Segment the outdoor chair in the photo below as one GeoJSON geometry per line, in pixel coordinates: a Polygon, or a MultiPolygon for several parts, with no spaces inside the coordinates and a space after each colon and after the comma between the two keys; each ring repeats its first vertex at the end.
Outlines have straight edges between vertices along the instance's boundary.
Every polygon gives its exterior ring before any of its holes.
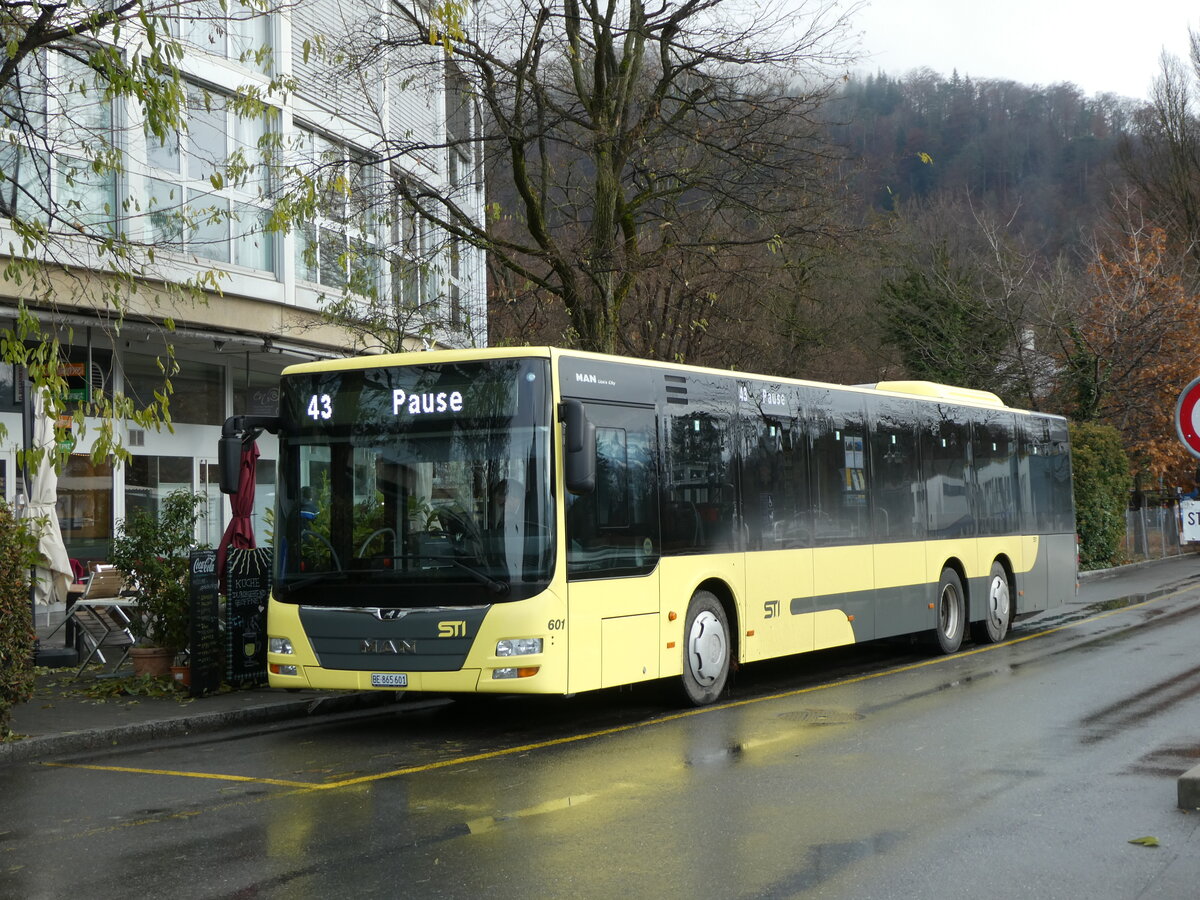
{"type": "Polygon", "coordinates": [[[124,576],[111,565],[94,564],[83,592],[68,610],[67,620],[73,623],[79,641],[87,652],[76,674],[77,679],[94,657],[106,664],[105,650],[124,650],[114,669],[124,664],[135,641],[130,625],[132,616],[136,615],[137,600],[127,592],[124,576]]]}

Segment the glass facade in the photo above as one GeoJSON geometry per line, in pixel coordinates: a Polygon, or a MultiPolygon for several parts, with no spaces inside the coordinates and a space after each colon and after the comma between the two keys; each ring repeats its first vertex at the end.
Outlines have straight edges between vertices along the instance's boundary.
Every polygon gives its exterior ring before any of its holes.
{"type": "Polygon", "coordinates": [[[81,560],[102,560],[107,558],[113,535],[113,466],[107,462],[95,463],[86,454],[71,454],[58,478],[58,497],[56,507],[63,539],[70,557],[81,560]]]}
{"type": "MultiPolygon", "coordinates": [[[[176,423],[211,425],[222,425],[226,417],[224,368],[191,360],[177,360],[178,370],[170,378],[173,390],[169,400],[171,419],[176,423]]],[[[167,362],[157,357],[126,354],[123,361],[125,394],[144,406],[155,399],[155,392],[162,390],[164,377],[163,366],[167,362]]]]}
{"type": "Polygon", "coordinates": [[[191,490],[193,482],[193,461],[191,457],[169,456],[135,456],[125,465],[125,504],[127,513],[134,508],[139,508],[157,516],[164,498],[175,490],[191,490]]]}
{"type": "MultiPolygon", "coordinates": [[[[75,452],[65,458],[59,475],[57,509],[68,556],[81,562],[107,559],[116,527],[132,508],[157,513],[165,496],[175,490],[200,491],[207,499],[195,536],[200,546],[217,546],[229,515],[229,504],[218,488],[218,465],[207,457],[214,456],[218,430],[226,416],[226,367],[180,358],[170,407],[177,434],[134,428],[122,441],[132,457],[115,467],[109,463],[94,463],[86,452],[75,452]],[[180,440],[179,428],[205,426],[201,440],[180,440]]],[[[110,350],[75,347],[65,350],[63,368],[72,396],[80,400],[98,391],[112,392],[114,358],[121,360],[126,390],[143,403],[163,378],[154,357],[135,353],[113,354],[110,350]]],[[[268,455],[258,461],[256,498],[251,522],[260,543],[270,544],[276,467],[273,443],[267,439],[263,448],[268,455]]],[[[272,415],[277,408],[278,375],[254,372],[249,381],[234,369],[232,378],[243,386],[233,394],[235,410],[250,401],[250,412],[272,415]]],[[[21,440],[21,404],[11,365],[0,367],[0,413],[8,416],[9,435],[21,440]]],[[[17,489],[15,456],[0,461],[7,478],[0,485],[0,496],[12,498],[17,489]]],[[[85,449],[91,426],[74,437],[85,449]]]]}

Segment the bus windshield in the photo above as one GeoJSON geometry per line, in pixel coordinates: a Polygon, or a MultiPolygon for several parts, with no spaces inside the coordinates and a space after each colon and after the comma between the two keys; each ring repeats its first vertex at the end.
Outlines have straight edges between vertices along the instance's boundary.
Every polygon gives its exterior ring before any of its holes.
{"type": "Polygon", "coordinates": [[[339,370],[285,376],[282,390],[275,551],[275,599],[308,605],[403,608],[436,605],[466,606],[518,599],[541,591],[549,580],[554,560],[554,509],[551,484],[549,367],[545,359],[500,360],[339,370]]]}

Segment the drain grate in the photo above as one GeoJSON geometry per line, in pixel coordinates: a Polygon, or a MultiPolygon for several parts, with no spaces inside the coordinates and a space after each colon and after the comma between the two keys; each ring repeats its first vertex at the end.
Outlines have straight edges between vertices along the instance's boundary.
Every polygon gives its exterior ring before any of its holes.
{"type": "Polygon", "coordinates": [[[810,725],[834,725],[845,724],[863,719],[863,714],[842,710],[818,709],[804,709],[802,710],[782,713],[777,717],[785,720],[810,725]]]}

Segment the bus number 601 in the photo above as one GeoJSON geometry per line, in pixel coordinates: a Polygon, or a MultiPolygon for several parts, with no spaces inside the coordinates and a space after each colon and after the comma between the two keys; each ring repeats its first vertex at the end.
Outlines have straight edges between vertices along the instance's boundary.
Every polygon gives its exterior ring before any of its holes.
{"type": "Polygon", "coordinates": [[[548,621],[547,627],[549,631],[561,630],[565,630],[565,619],[558,618],[560,619],[552,619],[548,621]]]}

